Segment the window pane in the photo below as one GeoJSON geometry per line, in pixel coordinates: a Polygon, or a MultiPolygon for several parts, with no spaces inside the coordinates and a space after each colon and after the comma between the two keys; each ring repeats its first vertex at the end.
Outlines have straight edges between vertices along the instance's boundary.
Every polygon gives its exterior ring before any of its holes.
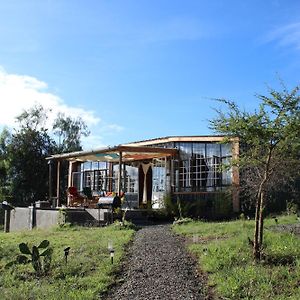
{"type": "Polygon", "coordinates": [[[213,157],[215,156],[220,157],[220,144],[207,144],[207,153],[206,155],[208,158],[213,157]]]}
{"type": "Polygon", "coordinates": [[[232,145],[231,143],[229,144],[221,144],[221,147],[222,157],[227,157],[232,155],[232,145]]]}

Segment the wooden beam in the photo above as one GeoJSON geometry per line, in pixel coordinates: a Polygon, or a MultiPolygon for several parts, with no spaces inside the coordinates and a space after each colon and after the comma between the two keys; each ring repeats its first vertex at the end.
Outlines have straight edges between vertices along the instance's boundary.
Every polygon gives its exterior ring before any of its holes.
{"type": "Polygon", "coordinates": [[[48,194],[48,200],[51,204],[52,206],[52,170],[53,160],[49,160],[48,163],[49,168],[48,187],[49,190],[48,194]]]}
{"type": "Polygon", "coordinates": [[[134,146],[119,146],[118,149],[119,150],[123,152],[136,153],[136,152],[147,153],[156,153],[173,155],[177,153],[179,151],[176,149],[164,148],[156,147],[152,147],[134,146]]]}
{"type": "Polygon", "coordinates": [[[118,172],[119,170],[118,175],[118,196],[120,196],[122,187],[122,181],[121,183],[122,177],[122,153],[120,150],[119,155],[119,168],[118,172]]]}
{"type": "Polygon", "coordinates": [[[74,186],[73,185],[73,181],[72,177],[73,169],[73,161],[69,161],[68,174],[68,187],[74,186]]]}
{"type": "Polygon", "coordinates": [[[57,206],[56,204],[57,208],[60,204],[60,197],[59,199],[60,191],[60,162],[58,159],[57,164],[57,183],[56,190],[57,192],[56,196],[57,200],[57,206]]]}
{"type": "Polygon", "coordinates": [[[163,154],[174,155],[179,151],[176,149],[172,149],[156,147],[152,147],[132,146],[124,146],[120,145],[122,146],[110,147],[96,150],[92,151],[84,151],[68,153],[53,155],[52,156],[47,158],[48,160],[51,159],[64,160],[62,159],[69,160],[74,160],[82,158],[81,160],[85,159],[90,160],[94,155],[100,161],[102,160],[96,156],[98,155],[96,154],[103,154],[107,153],[107,155],[114,153],[126,152],[133,153],[139,152],[150,153],[158,153],[163,154]]]}
{"type": "MultiPolygon", "coordinates": [[[[240,210],[239,190],[240,179],[239,176],[239,170],[237,166],[233,166],[232,169],[232,182],[233,190],[232,194],[233,202],[233,211],[235,212],[239,212],[240,210]]],[[[239,154],[239,142],[240,141],[236,140],[232,143],[232,159],[235,160],[238,158],[239,154]]]]}
{"type": "MultiPolygon", "coordinates": [[[[72,177],[73,171],[73,161],[69,161],[68,174],[68,188],[72,186],[73,186],[73,181],[72,177]]],[[[69,195],[69,194],[68,192],[67,199],[67,206],[70,206],[71,198],[69,195]]]]}
{"type": "Polygon", "coordinates": [[[127,146],[142,146],[165,143],[176,142],[221,142],[224,140],[225,136],[215,136],[211,135],[213,136],[180,136],[166,137],[141,141],[125,144],[127,146]]]}

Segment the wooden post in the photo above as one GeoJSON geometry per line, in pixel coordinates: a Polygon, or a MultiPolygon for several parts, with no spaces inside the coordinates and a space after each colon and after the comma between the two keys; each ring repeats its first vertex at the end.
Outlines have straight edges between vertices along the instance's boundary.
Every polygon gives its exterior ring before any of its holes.
{"type": "Polygon", "coordinates": [[[10,222],[11,210],[7,209],[6,211],[5,209],[5,219],[4,228],[4,232],[8,233],[10,230],[10,222]]]}
{"type": "Polygon", "coordinates": [[[56,195],[57,199],[57,206],[56,204],[57,208],[60,204],[59,193],[60,195],[60,162],[58,159],[57,164],[57,189],[56,187],[57,193],[56,195]]]}
{"type": "Polygon", "coordinates": [[[107,192],[112,192],[113,180],[113,163],[111,162],[107,162],[108,166],[108,190],[105,191],[107,192]]]}
{"type": "Polygon", "coordinates": [[[48,200],[51,204],[52,198],[52,169],[53,161],[51,160],[48,161],[49,169],[49,176],[48,181],[49,189],[48,200]]]}
{"type": "MultiPolygon", "coordinates": [[[[232,180],[233,190],[232,194],[233,202],[233,211],[235,212],[239,212],[240,210],[239,191],[240,178],[239,177],[239,170],[237,166],[233,166],[232,169],[232,180]]],[[[239,142],[238,140],[234,140],[232,143],[232,159],[237,159],[239,154],[239,142]]]]}
{"type": "Polygon", "coordinates": [[[118,175],[118,196],[120,196],[122,187],[122,181],[121,183],[122,177],[122,153],[120,150],[119,155],[119,168],[118,172],[119,170],[118,175]]]}
{"type": "MultiPolygon", "coordinates": [[[[73,172],[73,162],[71,161],[69,161],[68,176],[68,188],[72,186],[73,186],[73,180],[72,176],[73,172]]],[[[71,201],[69,194],[67,196],[67,206],[70,206],[70,199],[71,201]]]]}
{"type": "MultiPolygon", "coordinates": [[[[123,183],[122,188],[123,188],[122,190],[125,194],[126,179],[126,165],[127,164],[123,163],[123,183]]],[[[129,185],[128,186],[129,188],[129,185]]]]}
{"type": "Polygon", "coordinates": [[[73,180],[72,176],[73,170],[73,162],[71,161],[69,161],[68,174],[68,187],[74,186],[73,185],[73,180]]]}

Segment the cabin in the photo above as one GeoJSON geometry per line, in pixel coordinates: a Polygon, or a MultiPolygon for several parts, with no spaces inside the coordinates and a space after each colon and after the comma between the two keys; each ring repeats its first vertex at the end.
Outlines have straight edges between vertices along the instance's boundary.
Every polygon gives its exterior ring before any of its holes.
{"type": "Polygon", "coordinates": [[[221,167],[239,155],[239,143],[237,138],[227,139],[223,136],[170,136],[122,144],[117,146],[77,152],[52,155],[49,159],[49,166],[57,163],[57,186],[56,190],[57,206],[60,206],[60,165],[63,160],[69,161],[68,180],[69,192],[67,202],[67,207],[83,207],[96,208],[99,200],[112,195],[122,196],[122,208],[133,209],[156,209],[164,207],[164,199],[168,196],[174,199],[179,199],[185,203],[193,203],[201,206],[204,211],[210,203],[219,198],[217,206],[222,205],[225,193],[228,204],[228,194],[230,207],[233,212],[238,212],[240,208],[238,191],[239,183],[239,173],[236,167],[226,169],[221,167]]]}

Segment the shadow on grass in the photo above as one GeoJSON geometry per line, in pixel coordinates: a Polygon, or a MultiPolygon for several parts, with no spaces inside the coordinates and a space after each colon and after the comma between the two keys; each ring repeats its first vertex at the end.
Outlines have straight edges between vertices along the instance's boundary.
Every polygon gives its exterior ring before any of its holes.
{"type": "Polygon", "coordinates": [[[263,260],[263,264],[265,265],[272,266],[295,266],[296,264],[297,257],[292,255],[280,255],[276,254],[278,255],[266,255],[263,260]]]}

